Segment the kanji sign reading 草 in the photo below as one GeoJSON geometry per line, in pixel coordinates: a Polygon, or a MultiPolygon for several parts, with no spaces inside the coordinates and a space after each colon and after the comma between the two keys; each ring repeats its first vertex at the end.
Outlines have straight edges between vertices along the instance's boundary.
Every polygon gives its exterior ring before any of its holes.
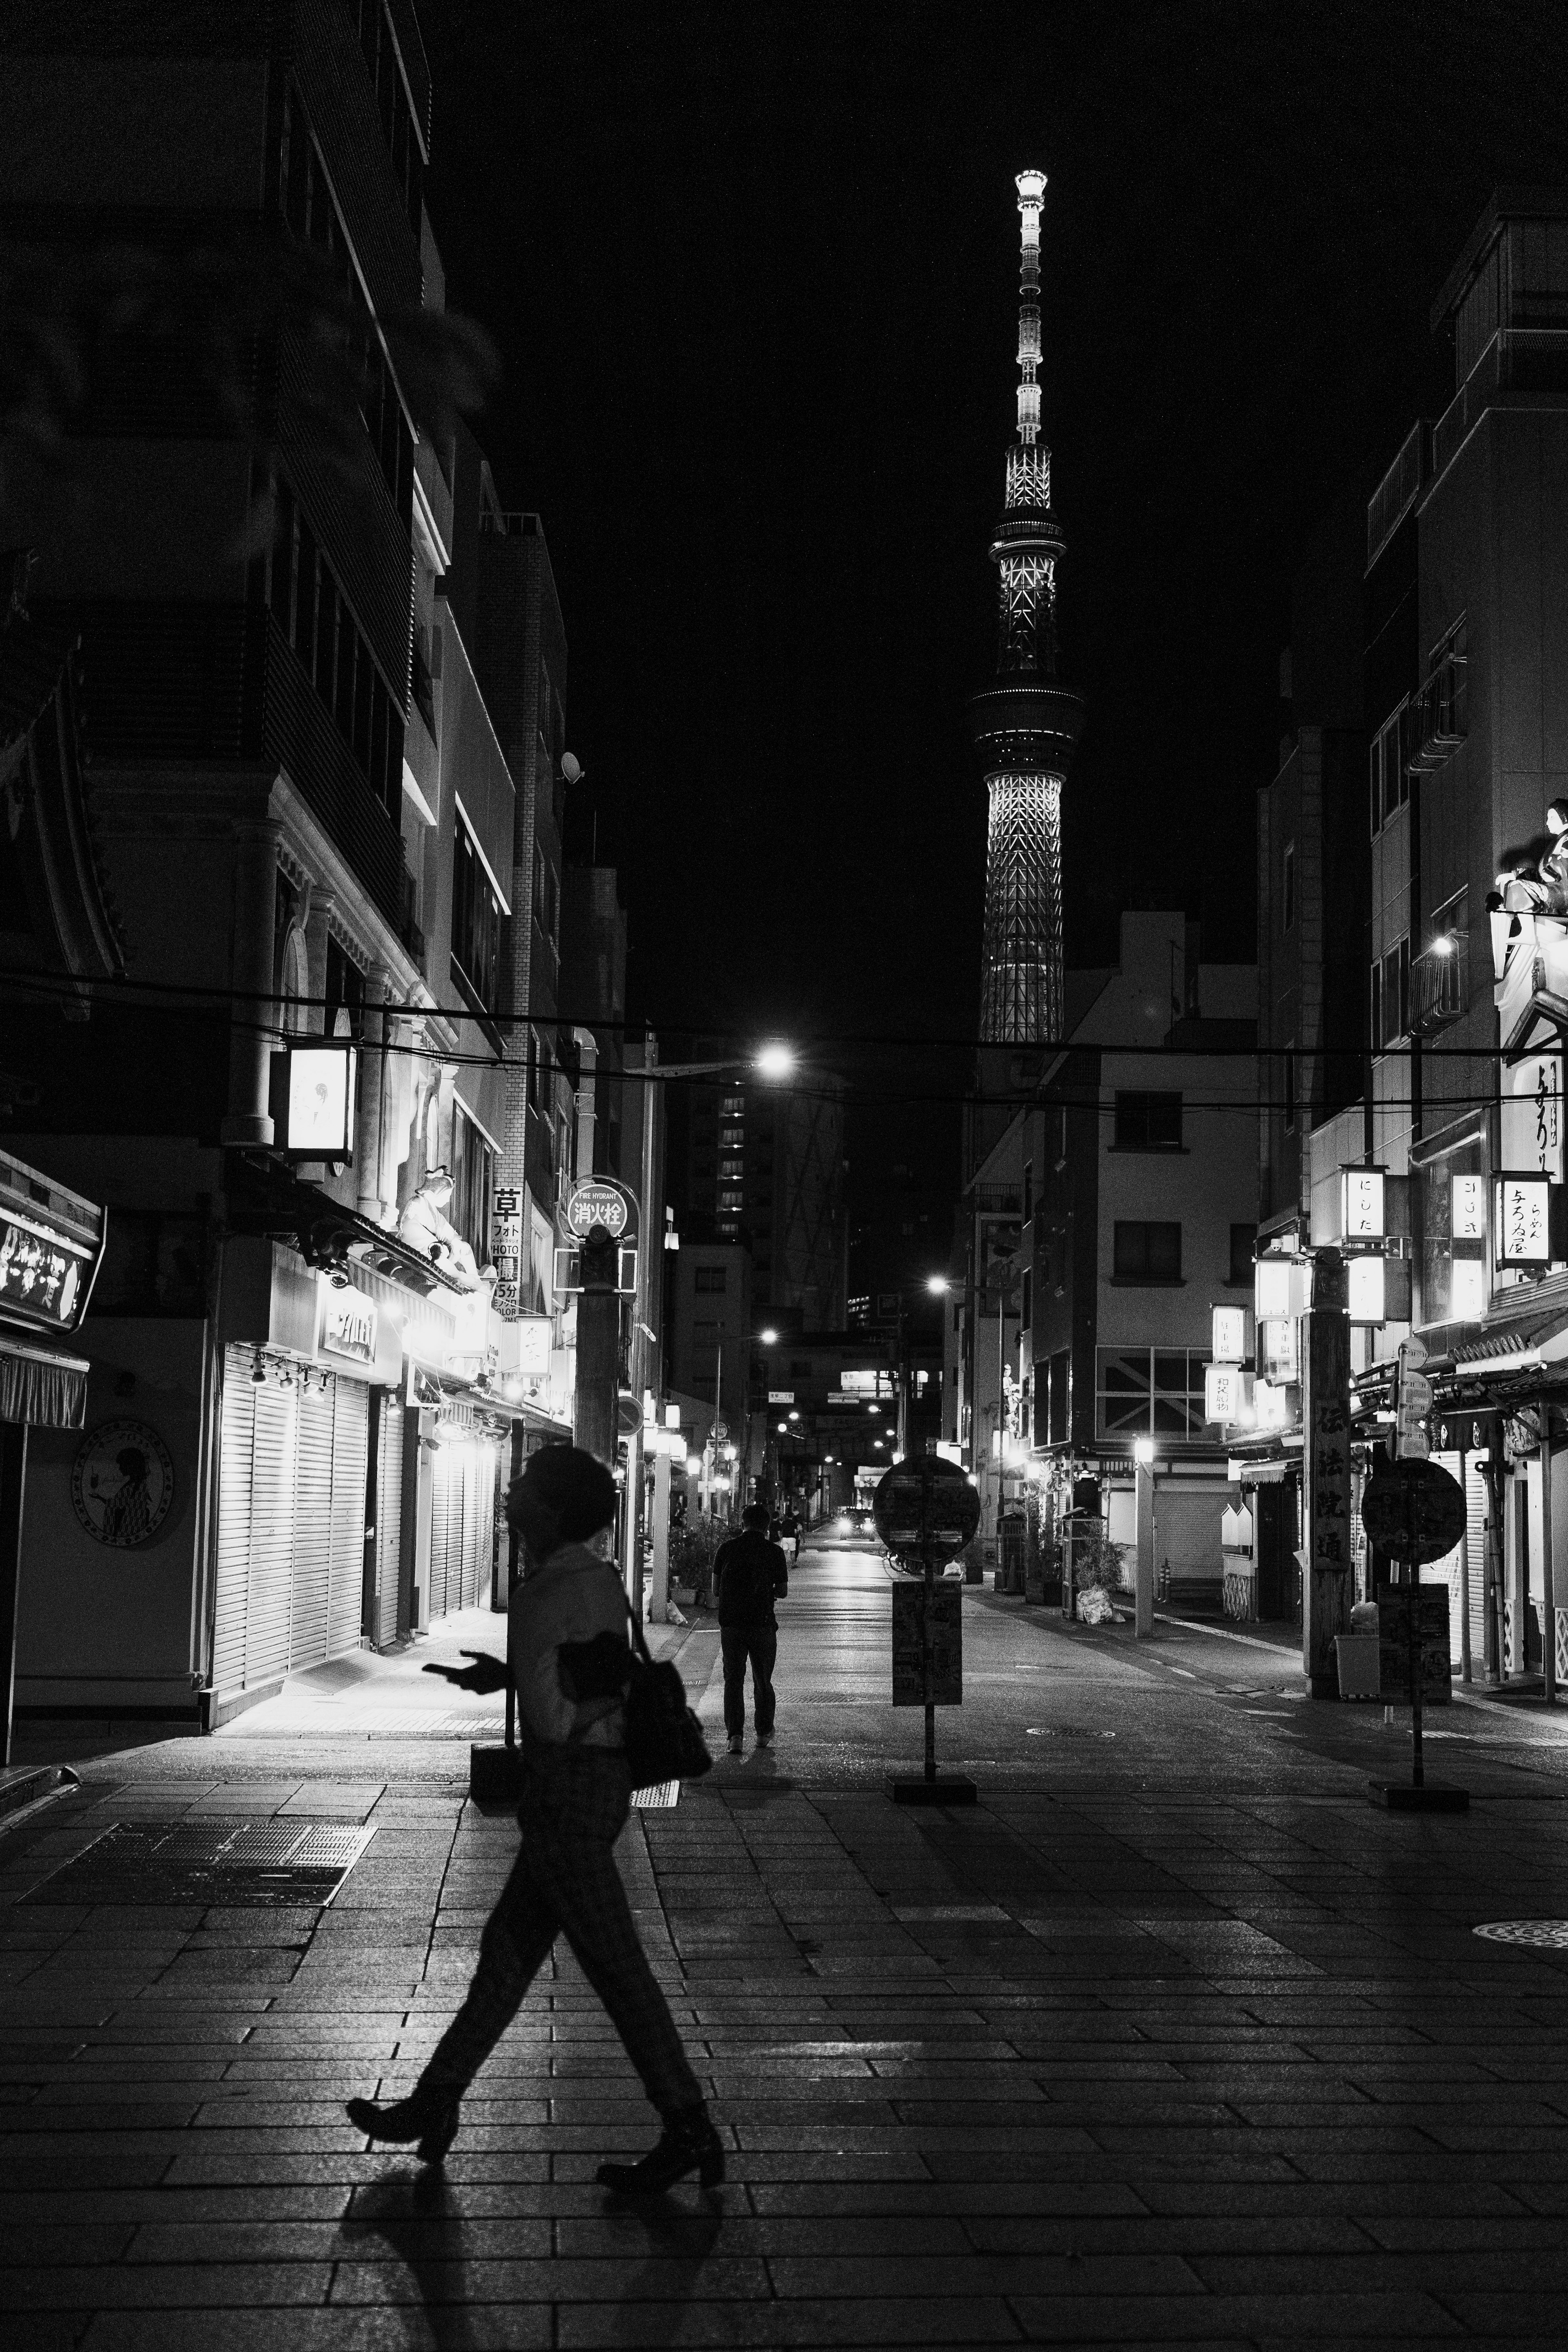
{"type": "Polygon", "coordinates": [[[522,1204],[521,1190],[502,1186],[497,1189],[492,1198],[490,1226],[490,1255],[497,1276],[492,1300],[497,1316],[509,1321],[521,1314],[522,1204]]]}

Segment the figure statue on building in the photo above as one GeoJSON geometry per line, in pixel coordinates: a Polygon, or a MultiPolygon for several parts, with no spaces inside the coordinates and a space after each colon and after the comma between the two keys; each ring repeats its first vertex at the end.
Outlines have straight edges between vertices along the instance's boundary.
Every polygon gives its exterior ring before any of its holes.
{"type": "Polygon", "coordinates": [[[1545,823],[1552,844],[1537,861],[1525,860],[1496,876],[1496,905],[1508,911],[1568,915],[1568,799],[1555,799],[1547,808],[1545,823]]]}
{"type": "Polygon", "coordinates": [[[452,1172],[442,1164],[428,1168],[419,1186],[401,1212],[397,1227],[399,1238],[460,1281],[467,1290],[477,1290],[487,1274],[494,1281],[493,1267],[479,1268],[470,1245],[451,1223],[446,1213],[453,1194],[452,1172]]]}

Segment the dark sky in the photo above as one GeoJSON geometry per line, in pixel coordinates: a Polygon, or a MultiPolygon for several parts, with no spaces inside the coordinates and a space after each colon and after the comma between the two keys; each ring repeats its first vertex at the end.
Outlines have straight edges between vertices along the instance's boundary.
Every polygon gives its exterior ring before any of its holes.
{"type": "Polygon", "coordinates": [[[500,345],[506,373],[479,427],[506,501],[542,511],[570,636],[568,738],[595,783],[601,856],[621,867],[632,929],[633,1009],[668,1028],[968,1035],[976,1021],[985,802],[967,746],[963,703],[994,658],[994,576],[986,553],[1014,415],[1018,168],[1043,167],[1044,413],[1067,548],[1060,605],[1063,676],[1088,697],[1088,724],[1066,800],[1068,961],[1111,955],[1119,905],[1183,904],[1204,919],[1205,953],[1245,960],[1253,947],[1253,793],[1273,772],[1289,579],[1307,536],[1338,492],[1363,496],[1415,416],[1442,405],[1447,359],[1427,333],[1427,308],[1495,183],[1568,182],[1568,11],[1541,0],[1339,0],[1119,5],[649,5],[625,0],[421,0],[437,87],[431,208],[454,305],[479,317],[500,345]]]}

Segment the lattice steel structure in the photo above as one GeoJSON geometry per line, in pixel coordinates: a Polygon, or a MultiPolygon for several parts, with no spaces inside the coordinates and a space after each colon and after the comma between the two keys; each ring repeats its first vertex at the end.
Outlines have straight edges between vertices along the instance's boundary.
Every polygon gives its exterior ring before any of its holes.
{"type": "Polygon", "coordinates": [[[1039,1044],[1062,1037],[1065,1024],[1062,909],[1061,793],[1082,724],[1083,704],[1057,682],[1056,594],[1064,540],[1051,508],[1050,452],[1040,440],[1039,215],[1046,183],[1044,173],[1028,170],[1016,177],[1022,231],[1016,445],[1007,452],[1005,509],[989,550],[998,568],[998,649],[995,682],[970,701],[971,726],[990,794],[981,1037],[985,1044],[1039,1044]]]}

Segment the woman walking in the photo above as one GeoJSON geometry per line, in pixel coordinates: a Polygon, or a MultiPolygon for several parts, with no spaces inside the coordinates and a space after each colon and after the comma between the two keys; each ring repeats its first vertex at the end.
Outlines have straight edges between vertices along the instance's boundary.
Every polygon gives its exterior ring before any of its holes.
{"type": "MultiPolygon", "coordinates": [[[[667,2003],[641,1948],[612,1849],[629,1811],[630,1779],[625,1753],[623,1696],[630,1674],[626,1606],[616,1570],[588,1545],[615,1517],[616,1491],[611,1475],[595,1456],[574,1447],[549,1447],[533,1456],[508,1496],[508,1519],[519,1535],[526,1567],[510,1604],[507,1649],[521,1720],[525,1776],[519,1813],[523,1847],[482,1934],[479,1964],[466,1999],[407,2098],[384,2106],[363,2098],[348,2102],[349,2118],[374,2139],[416,2143],[425,2162],[440,2163],[457,2134],[461,2097],[512,2020],[558,1934],[563,1934],[615,2024],[664,2126],[657,2146],[637,2164],[603,2163],[595,2178],[621,2194],[654,2194],[694,2170],[706,2187],[723,2180],[725,2158],[667,2003]]],[[[508,1667],[484,1653],[468,1653],[469,1667],[431,1669],[472,1690],[502,1688],[508,1667]]]]}

